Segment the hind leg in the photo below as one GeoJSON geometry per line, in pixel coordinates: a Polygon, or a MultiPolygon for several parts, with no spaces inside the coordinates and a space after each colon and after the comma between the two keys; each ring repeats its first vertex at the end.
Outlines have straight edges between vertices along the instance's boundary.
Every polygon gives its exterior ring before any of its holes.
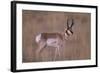
{"type": "Polygon", "coordinates": [[[36,51],[36,57],[38,61],[40,56],[42,50],[43,50],[44,47],[45,49],[46,43],[44,42],[42,42],[38,44],[38,47],[36,51]]]}

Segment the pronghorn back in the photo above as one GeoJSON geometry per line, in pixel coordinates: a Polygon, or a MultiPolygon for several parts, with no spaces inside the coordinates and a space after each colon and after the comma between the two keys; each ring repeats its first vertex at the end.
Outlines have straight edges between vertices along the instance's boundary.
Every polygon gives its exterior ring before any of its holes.
{"type": "Polygon", "coordinates": [[[63,39],[63,35],[59,33],[40,33],[40,34],[36,36],[36,42],[38,43],[41,39],[45,40],[50,39],[54,39],[58,38],[63,39]]]}

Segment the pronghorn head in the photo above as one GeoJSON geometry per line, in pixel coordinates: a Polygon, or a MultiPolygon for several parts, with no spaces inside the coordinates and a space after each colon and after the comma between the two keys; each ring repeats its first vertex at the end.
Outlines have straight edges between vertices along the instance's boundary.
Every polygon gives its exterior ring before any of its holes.
{"type": "Polygon", "coordinates": [[[72,18],[68,18],[67,21],[67,28],[65,30],[65,37],[67,37],[71,35],[73,35],[72,27],[74,24],[74,20],[72,18]]]}

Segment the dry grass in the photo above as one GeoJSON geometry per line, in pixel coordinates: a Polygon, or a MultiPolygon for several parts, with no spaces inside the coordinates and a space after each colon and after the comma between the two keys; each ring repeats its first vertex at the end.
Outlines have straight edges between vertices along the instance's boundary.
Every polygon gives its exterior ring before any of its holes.
{"type": "Polygon", "coordinates": [[[56,32],[63,33],[65,26],[66,26],[67,18],[70,17],[74,18],[74,23],[75,23],[73,27],[73,32],[74,32],[73,36],[70,36],[66,42],[65,40],[63,44],[65,45],[64,48],[60,49],[61,57],[57,56],[56,60],[58,61],[59,60],[75,60],[90,59],[91,57],[90,58],[91,50],[90,37],[91,33],[90,26],[91,28],[90,23],[91,25],[90,21],[90,17],[91,18],[89,13],[75,13],[59,12],[53,12],[39,11],[23,10],[23,13],[22,18],[23,16],[22,34],[23,54],[23,60],[21,61],[26,62],[37,62],[48,61],[52,61],[54,57],[54,53],[55,49],[51,47],[47,47],[42,50],[38,58],[37,58],[35,53],[38,48],[37,43],[36,45],[35,39],[36,35],[37,35],[42,32],[53,32],[51,33],[56,32]]]}

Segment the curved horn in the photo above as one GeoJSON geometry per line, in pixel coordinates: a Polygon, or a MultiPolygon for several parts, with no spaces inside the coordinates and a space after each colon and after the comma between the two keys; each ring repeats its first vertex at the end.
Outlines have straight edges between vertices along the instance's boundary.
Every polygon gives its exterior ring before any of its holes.
{"type": "Polygon", "coordinates": [[[74,24],[74,19],[68,18],[67,21],[67,29],[72,29],[72,27],[74,24]]]}

